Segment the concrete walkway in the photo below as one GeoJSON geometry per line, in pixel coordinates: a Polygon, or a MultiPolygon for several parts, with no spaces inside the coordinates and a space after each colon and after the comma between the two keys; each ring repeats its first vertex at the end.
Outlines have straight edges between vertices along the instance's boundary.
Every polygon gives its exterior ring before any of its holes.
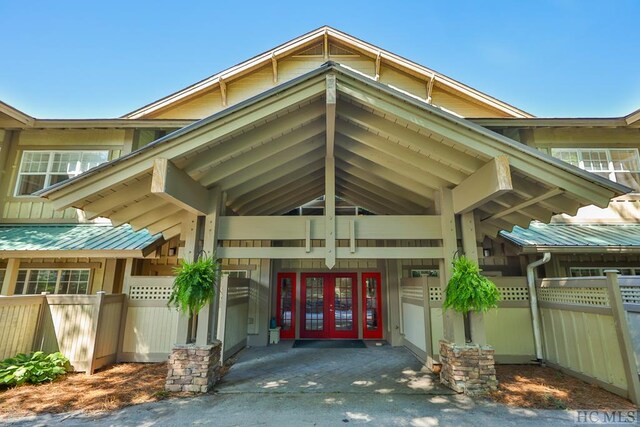
{"type": "Polygon", "coordinates": [[[65,426],[84,426],[88,424],[100,426],[168,426],[213,425],[217,427],[232,426],[333,426],[355,424],[365,424],[379,426],[507,426],[574,425],[575,414],[567,411],[539,411],[516,409],[484,401],[477,401],[455,394],[439,385],[432,373],[421,371],[421,363],[405,349],[386,346],[363,349],[292,349],[290,342],[264,348],[245,349],[213,393],[189,398],[179,398],[129,407],[112,413],[88,416],[78,413],[47,415],[5,421],[0,424],[25,426],[61,424],[65,426]]]}

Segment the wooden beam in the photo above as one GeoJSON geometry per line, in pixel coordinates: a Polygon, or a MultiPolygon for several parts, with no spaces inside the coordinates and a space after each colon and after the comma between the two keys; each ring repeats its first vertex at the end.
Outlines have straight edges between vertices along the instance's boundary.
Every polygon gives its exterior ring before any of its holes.
{"type": "Polygon", "coordinates": [[[504,193],[513,189],[508,157],[504,156],[498,156],[487,163],[453,189],[452,193],[453,197],[453,206],[455,214],[468,212],[490,200],[504,193]]]}
{"type": "Polygon", "coordinates": [[[463,181],[467,175],[449,164],[442,163],[431,158],[421,152],[403,145],[389,141],[389,140],[345,120],[338,120],[336,129],[338,133],[352,140],[374,149],[378,152],[380,157],[384,155],[392,157],[412,166],[437,176],[456,185],[463,181]]]}
{"type": "Polygon", "coordinates": [[[17,258],[11,258],[7,261],[7,265],[4,277],[0,291],[0,295],[5,296],[9,296],[14,295],[21,261],[17,258]]]}
{"type": "MultiPolygon", "coordinates": [[[[287,183],[299,178],[305,175],[307,170],[311,173],[324,168],[324,152],[318,149],[318,156],[312,160],[308,157],[302,158],[295,162],[291,162],[283,165],[274,170],[270,170],[263,176],[259,176],[228,189],[227,191],[231,205],[234,206],[236,199],[242,205],[249,202],[255,198],[257,194],[261,194],[263,187],[268,191],[287,183]]],[[[316,155],[315,152],[312,157],[316,155]]]]}
{"type": "Polygon", "coordinates": [[[185,165],[180,164],[181,168],[191,176],[196,176],[196,173],[205,173],[213,166],[239,156],[244,153],[280,138],[284,135],[297,132],[302,125],[309,126],[321,126],[324,132],[324,123],[321,119],[325,111],[325,103],[315,102],[290,112],[280,118],[261,121],[259,125],[239,134],[235,134],[233,138],[225,136],[218,140],[214,140],[193,152],[198,154],[189,156],[185,165]]]}
{"type": "Polygon", "coordinates": [[[227,86],[225,81],[224,81],[221,76],[219,80],[219,85],[221,94],[221,98],[222,106],[225,107],[227,106],[227,86]]]}
{"type": "Polygon", "coordinates": [[[277,84],[278,80],[278,68],[277,59],[274,53],[271,57],[273,76],[273,83],[276,84],[277,84]]]}
{"type": "Polygon", "coordinates": [[[431,207],[433,203],[425,199],[418,200],[414,197],[404,198],[399,194],[380,187],[369,181],[364,180],[339,169],[337,170],[337,179],[344,184],[349,187],[353,186],[357,188],[364,188],[378,195],[383,199],[390,200],[396,204],[400,204],[406,207],[407,211],[415,213],[423,213],[427,207],[431,207]]]}
{"type": "Polygon", "coordinates": [[[376,56],[375,63],[375,75],[374,79],[377,81],[381,80],[380,79],[381,61],[381,52],[379,51],[376,56]]]}
{"type": "Polygon", "coordinates": [[[530,199],[494,214],[486,218],[482,219],[482,221],[489,221],[495,219],[501,218],[509,214],[520,211],[525,208],[536,204],[549,198],[562,194],[565,191],[559,188],[555,188],[547,192],[536,197],[530,199]]]}
{"type": "MultiPolygon", "coordinates": [[[[442,143],[438,136],[431,133],[419,133],[392,120],[383,118],[356,106],[345,102],[338,111],[339,116],[346,120],[366,128],[384,138],[421,153],[444,164],[456,165],[454,166],[464,172],[471,173],[483,164],[482,160],[457,149],[442,143]]],[[[341,80],[336,84],[341,88],[341,80]]]]}
{"type": "Polygon", "coordinates": [[[335,130],[336,124],[336,103],[337,99],[336,90],[336,77],[333,73],[326,76],[326,144],[327,156],[333,157],[334,153],[335,130]]]}
{"type": "MultiPolygon", "coordinates": [[[[434,190],[429,186],[410,177],[405,176],[396,170],[387,168],[382,165],[359,156],[338,147],[336,147],[337,159],[341,161],[340,163],[346,163],[378,177],[391,182],[417,194],[422,197],[433,198],[434,190]]],[[[341,165],[340,169],[346,168],[341,165]]]]}
{"type": "Polygon", "coordinates": [[[166,200],[151,194],[148,194],[147,196],[135,202],[129,204],[125,207],[109,215],[113,225],[116,226],[126,223],[144,214],[157,209],[166,204],[166,200]]]}
{"type": "Polygon", "coordinates": [[[324,188],[324,181],[321,176],[312,182],[305,185],[297,185],[297,183],[291,185],[291,191],[286,191],[274,198],[258,205],[248,205],[247,208],[240,212],[241,215],[248,215],[269,214],[278,211],[284,207],[285,208],[291,206],[292,209],[297,207],[301,204],[307,202],[313,198],[312,196],[301,201],[302,195],[311,193],[312,194],[316,194],[324,188]]]}
{"type": "MultiPolygon", "coordinates": [[[[218,257],[224,259],[320,259],[325,258],[325,248],[312,247],[310,252],[306,252],[305,246],[301,247],[218,247],[217,252],[218,257]]],[[[351,253],[349,247],[340,247],[336,249],[338,259],[441,259],[443,255],[443,247],[358,247],[355,253],[351,253]]]]}
{"type": "Polygon", "coordinates": [[[435,74],[434,74],[427,83],[426,101],[428,104],[432,104],[432,94],[435,81],[435,74]]]}
{"type": "MultiPolygon", "coordinates": [[[[474,210],[461,214],[461,224],[462,244],[464,255],[475,264],[478,265],[478,247],[476,239],[476,220],[474,210]]],[[[483,346],[487,344],[484,317],[483,313],[472,312],[470,316],[471,337],[474,344],[483,346]]]]}
{"type": "Polygon", "coordinates": [[[177,167],[166,158],[156,158],[154,161],[153,176],[151,184],[151,193],[192,213],[206,215],[213,209],[211,205],[211,191],[203,186],[198,182],[194,180],[186,173],[177,167]]]}
{"type": "Polygon", "coordinates": [[[185,214],[181,211],[179,211],[172,215],[165,216],[158,221],[154,223],[147,226],[149,233],[153,235],[163,232],[170,229],[176,225],[181,223],[185,214]]]}
{"type": "Polygon", "coordinates": [[[170,203],[166,203],[159,208],[150,211],[138,217],[128,221],[134,231],[137,231],[148,226],[157,222],[163,218],[183,210],[180,206],[170,203]]]}
{"type": "Polygon", "coordinates": [[[212,164],[210,169],[197,179],[205,185],[210,185],[219,181],[237,172],[246,172],[246,169],[266,158],[276,156],[283,151],[294,148],[307,152],[304,148],[312,144],[305,144],[306,142],[319,139],[324,131],[324,123],[318,120],[311,123],[281,137],[263,144],[223,161],[212,164]]]}
{"type": "Polygon", "coordinates": [[[324,60],[326,61],[328,60],[330,55],[329,48],[329,41],[328,34],[329,33],[325,32],[323,40],[323,52],[324,60]]]}
{"type": "Polygon", "coordinates": [[[325,208],[324,212],[325,222],[325,264],[327,268],[331,269],[335,266],[336,258],[336,230],[335,207],[336,184],[335,177],[335,160],[333,156],[326,158],[325,169],[325,208]]]}
{"type": "MultiPolygon", "coordinates": [[[[453,183],[442,178],[436,174],[426,171],[422,168],[414,166],[411,161],[407,161],[380,152],[365,145],[343,136],[338,139],[338,145],[346,151],[380,165],[388,169],[396,171],[399,174],[407,178],[417,180],[418,182],[427,183],[428,186],[435,189],[452,184],[453,183]]],[[[386,143],[389,147],[393,144],[386,143]]]]}
{"type": "MultiPolygon", "coordinates": [[[[437,200],[436,210],[440,215],[443,235],[442,244],[443,257],[439,264],[441,279],[441,286],[443,294],[452,275],[452,269],[454,257],[458,250],[453,197],[452,190],[443,187],[439,193],[439,197],[437,200]]],[[[449,342],[459,344],[465,344],[464,324],[462,315],[450,309],[443,311],[443,338],[449,342]]]]}
{"type": "Polygon", "coordinates": [[[120,186],[114,191],[102,198],[87,204],[82,207],[86,214],[86,219],[91,220],[103,216],[110,216],[109,213],[124,205],[128,204],[149,194],[152,178],[145,174],[140,180],[135,179],[126,183],[126,185],[120,186]]]}

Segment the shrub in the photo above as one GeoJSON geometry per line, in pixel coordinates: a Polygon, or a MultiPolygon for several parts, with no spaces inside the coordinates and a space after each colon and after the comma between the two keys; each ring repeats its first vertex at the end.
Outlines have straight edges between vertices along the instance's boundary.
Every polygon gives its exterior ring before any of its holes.
{"type": "Polygon", "coordinates": [[[190,262],[182,260],[180,266],[176,267],[174,271],[176,275],[168,304],[175,307],[184,314],[195,315],[207,304],[213,299],[218,280],[220,267],[218,262],[211,257],[202,257],[193,262],[190,262]]]}
{"type": "Polygon", "coordinates": [[[52,381],[59,376],[64,374],[70,369],[69,360],[59,352],[48,354],[41,351],[37,351],[29,354],[19,354],[12,358],[6,359],[0,362],[0,386],[11,386],[20,385],[26,383],[35,384],[50,381],[52,381]]]}

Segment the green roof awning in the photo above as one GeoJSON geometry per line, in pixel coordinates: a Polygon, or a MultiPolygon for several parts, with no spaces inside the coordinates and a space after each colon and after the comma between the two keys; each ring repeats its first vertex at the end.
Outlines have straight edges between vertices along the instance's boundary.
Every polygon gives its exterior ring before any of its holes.
{"type": "Polygon", "coordinates": [[[640,224],[582,224],[558,223],[546,224],[533,221],[527,229],[515,226],[511,232],[501,231],[500,235],[523,248],[524,252],[636,252],[640,253],[640,224]]]}
{"type": "Polygon", "coordinates": [[[145,256],[163,241],[162,234],[152,235],[145,229],[134,231],[128,223],[116,227],[106,224],[1,224],[0,229],[0,257],[37,257],[41,256],[58,257],[94,256],[99,257],[138,257],[145,256]]]}

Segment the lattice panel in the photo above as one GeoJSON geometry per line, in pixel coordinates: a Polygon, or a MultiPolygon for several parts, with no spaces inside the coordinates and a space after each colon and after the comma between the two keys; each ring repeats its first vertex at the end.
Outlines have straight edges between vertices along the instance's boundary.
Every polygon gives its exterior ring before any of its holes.
{"type": "Polygon", "coordinates": [[[640,287],[634,286],[621,286],[620,289],[623,303],[628,304],[640,304],[640,287]]]}
{"type": "Polygon", "coordinates": [[[529,301],[529,295],[528,288],[524,287],[500,287],[499,289],[501,296],[501,301],[529,301]]]}
{"type": "Polygon", "coordinates": [[[429,300],[432,301],[441,301],[442,299],[442,291],[440,287],[430,287],[429,290],[429,300]]]}
{"type": "Polygon", "coordinates": [[[424,295],[422,286],[415,286],[401,285],[400,292],[402,297],[422,300],[422,299],[424,295]]]}
{"type": "Polygon", "coordinates": [[[586,306],[609,307],[609,299],[605,288],[538,288],[538,299],[542,301],[563,304],[584,305],[586,306]]]}
{"type": "Polygon", "coordinates": [[[129,299],[134,300],[168,300],[171,293],[171,287],[162,286],[164,287],[156,286],[132,285],[130,288],[129,299]]]}

